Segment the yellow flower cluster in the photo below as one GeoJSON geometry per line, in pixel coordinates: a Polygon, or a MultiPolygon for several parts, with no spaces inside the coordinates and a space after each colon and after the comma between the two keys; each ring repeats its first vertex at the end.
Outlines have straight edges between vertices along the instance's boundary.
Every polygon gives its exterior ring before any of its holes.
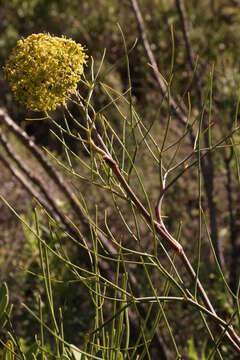
{"type": "Polygon", "coordinates": [[[24,104],[28,108],[35,111],[40,111],[55,110],[57,106],[66,104],[66,100],[70,95],[76,91],[77,85],[83,72],[83,66],[86,62],[87,56],[84,51],[83,47],[72,40],[64,37],[55,37],[48,34],[38,33],[40,34],[33,34],[23,40],[19,40],[13,51],[11,56],[5,67],[4,72],[17,99],[24,104]]]}

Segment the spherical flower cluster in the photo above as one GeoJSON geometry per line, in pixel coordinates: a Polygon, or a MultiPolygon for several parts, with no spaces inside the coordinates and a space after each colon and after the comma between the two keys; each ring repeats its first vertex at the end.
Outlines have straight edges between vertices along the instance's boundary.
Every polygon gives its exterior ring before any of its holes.
{"type": "Polygon", "coordinates": [[[38,33],[40,34],[33,34],[23,40],[19,40],[11,55],[11,56],[5,67],[4,72],[17,99],[28,108],[35,111],[40,111],[55,110],[57,106],[66,104],[66,100],[70,95],[76,91],[77,85],[83,72],[83,66],[86,62],[87,56],[84,51],[83,47],[72,40],[64,37],[55,37],[48,34],[38,33]]]}

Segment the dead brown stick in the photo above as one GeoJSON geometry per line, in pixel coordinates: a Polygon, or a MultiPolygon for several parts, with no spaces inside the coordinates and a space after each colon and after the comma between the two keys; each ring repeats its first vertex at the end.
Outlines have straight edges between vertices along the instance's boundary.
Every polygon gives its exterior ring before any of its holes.
{"type": "Polygon", "coordinates": [[[23,176],[21,172],[20,172],[7,161],[6,157],[1,154],[0,155],[0,160],[12,174],[23,186],[24,189],[44,207],[49,214],[53,214],[53,210],[46,200],[40,195],[40,193],[35,190],[30,182],[23,176]]]}
{"type": "MultiPolygon", "coordinates": [[[[184,1],[182,0],[176,0],[176,5],[179,15],[182,27],[182,30],[185,43],[189,63],[192,71],[194,71],[195,70],[194,55],[190,40],[189,38],[188,25],[185,14],[184,5],[184,1]]],[[[202,96],[200,80],[199,78],[197,68],[194,75],[194,78],[198,97],[199,101],[200,108],[201,110],[203,102],[202,100],[202,96]]]]}
{"type": "MultiPolygon", "coordinates": [[[[57,206],[54,199],[52,197],[41,179],[37,176],[31,170],[24,162],[16,153],[5,136],[1,129],[0,130],[0,142],[2,145],[7,154],[17,165],[22,172],[30,181],[32,183],[38,187],[40,191],[41,194],[43,194],[50,207],[52,210],[52,215],[57,219],[62,219],[62,215],[57,206]]],[[[10,164],[10,162],[7,163],[10,164]]]]}
{"type": "MultiPolygon", "coordinates": [[[[164,98],[167,98],[167,88],[159,72],[156,60],[154,55],[152,51],[148,40],[144,22],[142,15],[137,2],[136,0],[130,0],[131,2],[132,7],[136,17],[140,35],[143,45],[150,63],[152,67],[154,76],[157,82],[161,92],[164,98]]],[[[187,123],[187,118],[181,109],[177,104],[173,98],[171,98],[170,101],[170,105],[173,112],[180,122],[185,126],[187,123]]],[[[189,126],[189,130],[192,134],[192,130],[189,126]]],[[[190,135],[193,137],[193,143],[194,141],[194,134],[190,135]]]]}
{"type": "MultiPolygon", "coordinates": [[[[215,250],[217,258],[221,267],[224,268],[224,258],[223,254],[222,249],[219,243],[218,227],[217,222],[217,212],[216,203],[214,197],[214,170],[213,157],[210,151],[207,157],[206,156],[206,161],[202,160],[201,165],[204,183],[204,186],[207,197],[210,219],[210,223],[211,235],[215,250]]],[[[185,13],[184,4],[184,0],[176,0],[176,6],[179,14],[183,36],[184,38],[187,56],[192,71],[194,71],[194,55],[192,46],[189,38],[188,25],[185,13]]],[[[196,69],[194,76],[194,83],[196,92],[198,100],[198,107],[200,113],[204,107],[203,101],[200,80],[198,74],[198,69],[196,69]]],[[[209,145],[209,141],[208,132],[205,132],[204,137],[205,146],[207,147],[209,145]]],[[[208,126],[206,117],[204,114],[203,121],[203,125],[206,129],[208,126]]]]}

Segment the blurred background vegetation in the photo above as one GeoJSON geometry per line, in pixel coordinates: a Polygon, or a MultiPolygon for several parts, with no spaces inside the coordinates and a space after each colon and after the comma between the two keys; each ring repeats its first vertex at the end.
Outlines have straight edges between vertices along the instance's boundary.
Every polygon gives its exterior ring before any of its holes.
{"type": "MultiPolygon", "coordinates": [[[[0,0],[0,63],[2,67],[19,38],[25,37],[33,33],[48,32],[53,35],[70,37],[86,47],[88,55],[92,57],[97,65],[100,61],[105,48],[106,56],[104,65],[107,74],[104,80],[118,91],[125,91],[128,87],[127,69],[124,61],[119,61],[124,55],[123,41],[117,23],[122,27],[129,49],[138,38],[136,45],[129,55],[133,89],[134,102],[146,125],[154,123],[156,138],[161,142],[166,121],[167,106],[162,101],[162,96],[157,85],[140,39],[137,22],[129,1],[125,0],[0,0]]],[[[239,45],[240,23],[240,2],[236,0],[190,0],[185,2],[185,8],[190,40],[195,58],[199,55],[198,75],[203,93],[207,85],[212,65],[215,65],[213,88],[214,109],[212,115],[214,137],[218,139],[231,129],[235,113],[240,81],[240,49],[239,45]]],[[[40,290],[34,276],[21,269],[28,267],[33,271],[38,265],[36,245],[31,237],[5,206],[0,203],[0,265],[1,280],[7,280],[12,296],[12,300],[16,305],[15,317],[16,331],[27,341],[33,335],[34,320],[17,305],[23,301],[31,305],[32,299],[40,290]]],[[[213,153],[213,160],[215,172],[213,195],[216,206],[216,217],[219,247],[222,253],[222,265],[233,290],[236,290],[240,266],[240,196],[238,180],[231,150],[224,148],[221,152],[213,153]]],[[[175,50],[174,75],[172,89],[172,95],[176,100],[180,100],[193,74],[188,58],[179,15],[175,1],[167,0],[138,0],[143,15],[151,48],[155,56],[162,76],[169,77],[172,52],[170,26],[174,25],[175,50]]],[[[165,207],[166,213],[171,214],[166,222],[171,232],[176,233],[180,222],[182,223],[182,235],[185,247],[194,260],[197,256],[195,234],[197,234],[198,210],[197,175],[195,171],[190,171],[176,183],[167,196],[165,207]]],[[[45,146],[64,158],[63,151],[49,130],[49,126],[44,122],[29,122],[24,119],[38,116],[29,112],[16,102],[0,70],[0,106],[6,108],[11,117],[41,146],[45,146]]],[[[74,343],[78,342],[91,322],[91,311],[82,288],[74,285],[56,286],[56,302],[62,304],[65,300],[65,293],[70,294],[66,308],[66,319],[71,319],[65,325],[66,336],[74,343]]],[[[217,311],[227,319],[231,310],[231,303],[226,300],[223,285],[216,272],[213,257],[209,255],[208,244],[204,233],[202,256],[204,263],[201,272],[201,279],[206,284],[217,311]]],[[[205,341],[197,336],[202,326],[194,316],[185,318],[185,308],[175,308],[181,314],[175,324],[177,340],[181,343],[187,358],[196,359],[195,346],[200,355],[205,341]]],[[[32,216],[33,200],[11,175],[7,168],[0,164],[0,185],[1,192],[15,208],[29,220],[32,216]]],[[[137,159],[138,164],[144,171],[143,177],[150,197],[154,203],[158,197],[159,187],[158,173],[148,160],[148,154],[142,150],[141,157],[137,159]]],[[[104,208],[108,207],[108,197],[103,198],[93,189],[89,192],[88,185],[82,184],[81,192],[89,195],[89,202],[101,200],[104,208]]],[[[199,113],[197,92],[193,82],[189,89],[191,93],[192,110],[195,115],[199,113]]],[[[95,106],[100,108],[107,100],[100,92],[94,95],[95,106]]],[[[172,141],[179,132],[179,122],[173,120],[170,138],[172,141]]],[[[20,144],[15,142],[16,151],[26,157],[20,144]]],[[[187,140],[183,145],[182,154],[189,152],[189,144],[187,140]]],[[[111,118],[117,123],[118,115],[109,108],[111,118]]],[[[56,263],[53,267],[58,275],[61,270],[61,265],[56,263]]],[[[203,192],[203,206],[208,209],[207,199],[203,192]]],[[[228,352],[225,359],[238,358],[228,352]]],[[[59,199],[62,207],[67,207],[63,200],[59,199]]],[[[115,226],[121,228],[116,216],[115,226]]],[[[187,106],[187,101],[184,97],[182,106],[187,106]]],[[[58,196],[53,184],[52,191],[58,196]]]]}

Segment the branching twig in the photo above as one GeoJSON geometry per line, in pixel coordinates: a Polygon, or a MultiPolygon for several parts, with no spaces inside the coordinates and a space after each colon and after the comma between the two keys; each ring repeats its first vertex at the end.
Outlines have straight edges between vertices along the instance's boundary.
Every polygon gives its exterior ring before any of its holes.
{"type": "MultiPolygon", "coordinates": [[[[182,247],[169,233],[166,228],[159,224],[158,222],[154,221],[155,230],[169,245],[179,257],[189,275],[191,276],[192,280],[196,281],[196,274],[184,251],[182,247]]],[[[117,165],[117,163],[109,155],[105,155],[104,159],[111,169],[125,190],[128,196],[130,197],[137,208],[150,225],[152,224],[151,217],[150,215],[128,184],[117,165]]],[[[212,313],[216,315],[215,310],[210,301],[199,279],[197,279],[197,286],[205,305],[209,308],[212,313]]],[[[233,329],[229,327],[229,330],[226,335],[230,341],[232,346],[240,353],[240,339],[233,329]]]]}

